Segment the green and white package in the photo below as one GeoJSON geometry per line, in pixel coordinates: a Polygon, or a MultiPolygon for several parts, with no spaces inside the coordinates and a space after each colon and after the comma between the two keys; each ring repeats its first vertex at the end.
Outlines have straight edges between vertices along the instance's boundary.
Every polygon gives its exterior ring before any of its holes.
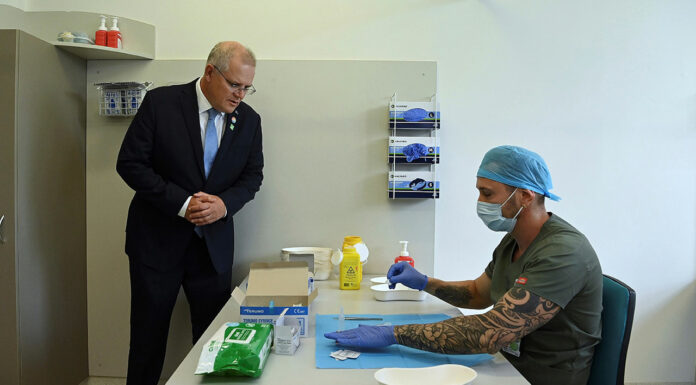
{"type": "Polygon", "coordinates": [[[208,374],[226,376],[242,376],[257,377],[261,375],[270,351],[273,338],[273,326],[269,324],[228,322],[223,325],[211,338],[203,348],[195,374],[208,374]]]}

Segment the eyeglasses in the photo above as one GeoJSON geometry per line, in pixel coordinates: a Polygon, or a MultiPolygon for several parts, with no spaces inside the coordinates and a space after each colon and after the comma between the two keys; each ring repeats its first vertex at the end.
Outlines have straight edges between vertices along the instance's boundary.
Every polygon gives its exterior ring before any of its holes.
{"type": "Polygon", "coordinates": [[[246,86],[246,87],[236,83],[232,82],[225,77],[224,75],[217,66],[213,65],[213,66],[226,82],[233,92],[241,91],[245,93],[246,96],[254,94],[256,90],[253,85],[246,86]]]}

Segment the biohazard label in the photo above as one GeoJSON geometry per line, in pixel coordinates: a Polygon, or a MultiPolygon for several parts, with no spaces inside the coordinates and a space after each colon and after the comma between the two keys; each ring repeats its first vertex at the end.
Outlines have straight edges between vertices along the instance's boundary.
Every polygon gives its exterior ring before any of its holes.
{"type": "Polygon", "coordinates": [[[341,271],[340,283],[342,288],[356,289],[359,288],[360,282],[360,266],[350,265],[343,265],[341,271]]]}

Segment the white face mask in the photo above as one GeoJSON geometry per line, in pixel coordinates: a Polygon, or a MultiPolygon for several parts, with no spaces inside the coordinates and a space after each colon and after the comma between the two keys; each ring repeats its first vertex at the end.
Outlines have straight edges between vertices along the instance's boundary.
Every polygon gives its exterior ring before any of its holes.
{"type": "Polygon", "coordinates": [[[507,218],[502,215],[502,206],[508,202],[517,190],[517,187],[503,203],[499,204],[490,203],[478,201],[477,204],[477,214],[488,228],[494,231],[500,231],[511,232],[516,225],[517,217],[524,207],[520,207],[520,208],[513,218],[507,218]]]}

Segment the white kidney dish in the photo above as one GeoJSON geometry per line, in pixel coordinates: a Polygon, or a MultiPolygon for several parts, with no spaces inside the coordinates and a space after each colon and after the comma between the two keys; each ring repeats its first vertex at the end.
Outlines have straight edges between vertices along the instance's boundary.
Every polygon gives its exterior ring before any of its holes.
{"type": "Polygon", "coordinates": [[[397,282],[395,289],[389,289],[388,284],[378,284],[370,287],[377,301],[396,301],[400,300],[407,301],[421,301],[425,299],[427,295],[426,291],[421,291],[409,288],[397,282]]]}
{"type": "Polygon", "coordinates": [[[460,385],[467,384],[474,380],[477,376],[476,371],[466,366],[451,364],[446,364],[437,366],[421,368],[384,368],[377,371],[374,376],[377,381],[383,385],[420,385],[424,384],[433,385],[460,385]]]}
{"type": "Polygon", "coordinates": [[[386,276],[383,276],[379,277],[375,277],[370,279],[371,285],[384,284],[388,283],[387,278],[386,276]]]}

